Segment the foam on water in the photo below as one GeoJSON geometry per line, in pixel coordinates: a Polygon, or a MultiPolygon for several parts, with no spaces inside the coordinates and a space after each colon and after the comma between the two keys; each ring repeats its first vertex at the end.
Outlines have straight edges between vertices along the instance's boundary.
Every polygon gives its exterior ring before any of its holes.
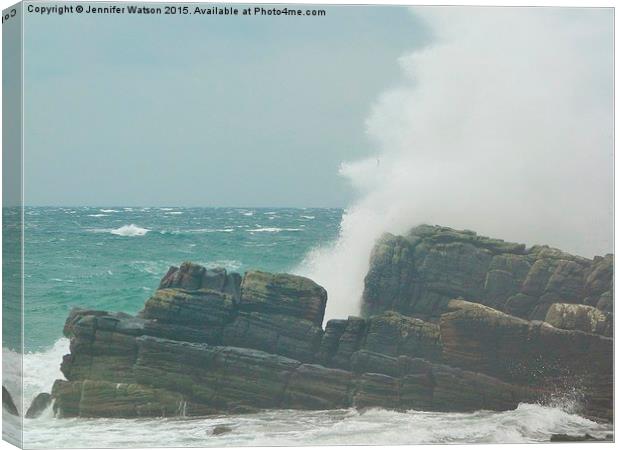
{"type": "Polygon", "coordinates": [[[126,225],[121,227],[117,229],[110,230],[110,233],[115,235],[122,236],[130,237],[137,236],[142,236],[148,233],[151,230],[144,228],[140,227],[134,224],[129,224],[131,225],[126,225]]]}
{"type": "Polygon", "coordinates": [[[251,232],[265,232],[269,233],[290,232],[296,232],[303,231],[303,229],[299,228],[290,228],[268,227],[257,227],[259,228],[249,229],[246,231],[251,232]]]}

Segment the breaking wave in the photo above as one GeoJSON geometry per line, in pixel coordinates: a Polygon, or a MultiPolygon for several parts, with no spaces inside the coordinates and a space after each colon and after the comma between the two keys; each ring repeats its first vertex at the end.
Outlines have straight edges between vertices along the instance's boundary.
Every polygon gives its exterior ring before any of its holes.
{"type": "Polygon", "coordinates": [[[146,235],[150,230],[145,228],[140,227],[134,224],[129,224],[131,225],[126,225],[119,228],[110,230],[110,233],[115,235],[129,237],[146,235]]]}

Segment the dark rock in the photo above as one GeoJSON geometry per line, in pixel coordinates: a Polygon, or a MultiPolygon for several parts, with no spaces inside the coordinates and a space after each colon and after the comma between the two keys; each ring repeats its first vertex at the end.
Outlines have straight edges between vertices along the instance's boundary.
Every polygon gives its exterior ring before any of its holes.
{"type": "Polygon", "coordinates": [[[228,346],[252,348],[293,358],[303,362],[313,362],[320,345],[323,333],[323,329],[309,321],[288,316],[272,315],[257,313],[240,313],[233,323],[225,327],[222,344],[228,346]]]}
{"type": "Polygon", "coordinates": [[[3,409],[10,414],[15,416],[19,415],[19,413],[12,398],[12,397],[4,385],[2,387],[2,393],[3,409]]]}
{"type": "Polygon", "coordinates": [[[318,326],[322,325],[327,299],[327,294],[324,288],[318,285],[308,278],[286,274],[273,274],[264,272],[254,271],[245,273],[241,287],[241,300],[238,308],[243,311],[284,315],[307,320],[318,326]]]}
{"type": "Polygon", "coordinates": [[[579,435],[557,434],[552,434],[550,440],[552,442],[572,442],[593,441],[611,441],[614,439],[609,439],[607,436],[603,438],[597,438],[590,435],[586,433],[587,434],[579,435]]]}
{"type": "Polygon", "coordinates": [[[88,380],[72,382],[57,380],[53,387],[52,394],[55,400],[54,405],[55,413],[60,417],[118,417],[122,418],[143,417],[170,417],[190,415],[201,415],[207,412],[213,413],[214,411],[201,406],[196,407],[188,403],[181,394],[137,384],[114,383],[105,381],[94,381],[88,380]]]}
{"type": "Polygon", "coordinates": [[[353,399],[353,406],[360,408],[374,407],[393,408],[398,405],[399,389],[399,384],[397,379],[393,377],[379,373],[364,373],[357,381],[356,388],[356,392],[353,399]]]}
{"type": "Polygon", "coordinates": [[[221,328],[232,321],[235,313],[233,298],[221,292],[205,289],[190,291],[175,289],[160,289],[146,302],[143,311],[139,314],[144,319],[155,319],[162,323],[188,326],[200,329],[207,327],[221,328]]]}
{"type": "Polygon", "coordinates": [[[211,433],[213,436],[217,436],[225,434],[232,432],[232,428],[230,426],[222,425],[217,425],[212,429],[211,433]]]}
{"type": "Polygon", "coordinates": [[[175,267],[171,267],[160,283],[159,289],[163,289],[174,288],[186,290],[199,290],[204,289],[218,291],[227,294],[234,299],[239,299],[241,278],[239,274],[235,273],[228,274],[224,268],[206,269],[205,267],[189,262],[185,262],[179,268],[175,267]]]}
{"type": "Polygon", "coordinates": [[[282,406],[287,408],[306,409],[332,409],[345,408],[351,405],[350,393],[352,389],[353,375],[349,372],[337,369],[332,369],[317,365],[303,364],[296,369],[290,377],[282,406]]]}
{"type": "Polygon", "coordinates": [[[382,353],[376,353],[365,350],[361,350],[352,354],[351,359],[351,371],[360,374],[367,373],[380,373],[389,375],[395,377],[399,377],[401,373],[401,369],[398,358],[393,357],[382,353]]]}
{"type": "MultiPolygon", "coordinates": [[[[423,225],[415,228],[405,236],[384,235],[376,244],[371,255],[369,271],[365,279],[362,312],[367,317],[391,310],[425,319],[436,319],[445,312],[448,301],[458,298],[483,304],[531,320],[543,320],[550,305],[554,303],[569,303],[597,305],[604,292],[612,292],[613,257],[609,255],[591,260],[572,255],[546,246],[536,246],[526,250],[523,244],[515,244],[480,236],[470,231],[459,231],[444,227],[423,225]]],[[[607,297],[600,303],[603,310],[610,311],[611,300],[607,297]]]]}
{"type": "Polygon", "coordinates": [[[194,344],[148,337],[138,337],[139,354],[135,369],[136,379],[142,384],[179,392],[199,403],[210,405],[221,411],[231,411],[238,407],[265,408],[275,408],[281,403],[285,387],[292,372],[300,365],[298,361],[252,349],[212,346],[205,344],[194,344]]]}
{"type": "Polygon", "coordinates": [[[554,303],[550,307],[546,315],[545,321],[557,328],[569,330],[577,330],[589,333],[602,334],[600,335],[611,337],[613,333],[613,318],[611,314],[605,313],[599,309],[585,305],[554,303]]]}
{"type": "Polygon", "coordinates": [[[375,352],[394,356],[405,355],[413,357],[419,357],[434,361],[440,360],[442,351],[438,325],[415,318],[404,316],[392,310],[381,315],[372,317],[369,321],[368,330],[364,345],[365,349],[375,352]]]}
{"type": "Polygon", "coordinates": [[[613,312],[613,296],[612,292],[608,291],[601,294],[595,306],[600,310],[604,312],[613,312]]]}
{"type": "Polygon", "coordinates": [[[594,258],[591,266],[586,275],[585,286],[586,294],[591,297],[597,297],[606,292],[613,292],[613,269],[614,259],[613,255],[609,254],[602,257],[598,256],[594,258]]]}
{"type": "Polygon", "coordinates": [[[353,354],[361,348],[367,331],[367,323],[365,320],[358,317],[350,316],[347,320],[345,328],[338,342],[338,348],[330,363],[331,366],[347,370],[350,370],[350,359],[353,354]]]}
{"type": "Polygon", "coordinates": [[[340,340],[347,326],[348,320],[333,319],[327,322],[317,358],[320,363],[324,365],[329,366],[333,357],[337,352],[340,340]]]}
{"type": "Polygon", "coordinates": [[[509,314],[522,318],[528,318],[530,314],[538,305],[538,298],[534,297],[522,293],[518,293],[508,298],[506,302],[504,307],[504,311],[509,314]]]}
{"type": "Polygon", "coordinates": [[[26,418],[37,418],[50,406],[51,402],[51,395],[48,393],[39,393],[33,400],[25,415],[26,418]]]}
{"type": "Polygon", "coordinates": [[[451,301],[450,306],[454,311],[441,315],[440,326],[443,348],[443,360],[450,365],[484,373],[511,383],[543,388],[554,387],[558,389],[579,382],[584,398],[584,407],[597,417],[611,417],[613,381],[612,383],[613,340],[599,335],[559,329],[543,322],[530,322],[478,304],[462,301],[451,301]]]}

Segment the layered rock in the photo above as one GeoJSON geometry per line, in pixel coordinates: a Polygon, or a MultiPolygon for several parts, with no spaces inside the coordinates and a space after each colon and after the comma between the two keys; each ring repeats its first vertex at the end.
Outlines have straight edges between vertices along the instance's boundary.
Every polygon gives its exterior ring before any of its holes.
{"type": "Polygon", "coordinates": [[[443,360],[449,364],[475,371],[479,371],[516,384],[545,389],[560,394],[574,390],[579,392],[584,410],[590,415],[609,418],[613,413],[613,340],[600,335],[556,328],[545,322],[523,320],[482,305],[454,299],[448,306],[453,311],[442,315],[440,319],[440,330],[443,347],[443,360]]]}
{"type": "Polygon", "coordinates": [[[527,249],[523,246],[438,227],[420,227],[408,237],[387,236],[378,243],[366,281],[364,317],[331,320],[322,328],[327,295],[324,289],[305,277],[249,271],[243,278],[219,268],[210,270],[188,263],[170,270],[138,316],[87,310],[72,310],[65,325],[65,333],[71,340],[71,353],[64,357],[61,369],[67,380],[57,380],[52,393],[56,413],[65,417],[125,417],[195,415],[250,412],[270,408],[320,409],[374,407],[447,411],[502,410],[515,408],[521,401],[542,401],[551,396],[579,389],[585,415],[611,420],[613,399],[611,305],[600,308],[591,304],[608,301],[611,287],[610,257],[587,260],[544,247],[527,249]],[[520,317],[510,314],[516,304],[520,317]],[[533,320],[544,312],[545,322],[533,320]]]}
{"type": "Polygon", "coordinates": [[[458,298],[480,303],[525,319],[544,320],[552,304],[586,304],[605,312],[612,312],[613,274],[613,256],[597,257],[593,260],[573,255],[545,246],[527,248],[523,245],[480,236],[471,231],[459,231],[444,227],[423,225],[413,229],[405,236],[384,235],[377,243],[372,253],[363,296],[363,315],[369,316],[389,310],[433,320],[445,312],[449,301],[458,298]]]}

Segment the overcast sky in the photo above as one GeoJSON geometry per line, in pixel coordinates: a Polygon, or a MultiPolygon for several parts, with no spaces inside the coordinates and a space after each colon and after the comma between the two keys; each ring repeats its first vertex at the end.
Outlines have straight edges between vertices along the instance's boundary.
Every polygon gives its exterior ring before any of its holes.
{"type": "Polygon", "coordinates": [[[431,41],[429,29],[405,7],[326,7],[327,17],[263,17],[147,16],[25,15],[25,123],[26,203],[30,205],[177,205],[200,206],[346,206],[354,193],[338,172],[340,163],[373,154],[373,147],[365,133],[365,120],[380,93],[403,80],[397,58],[431,41]]]}

